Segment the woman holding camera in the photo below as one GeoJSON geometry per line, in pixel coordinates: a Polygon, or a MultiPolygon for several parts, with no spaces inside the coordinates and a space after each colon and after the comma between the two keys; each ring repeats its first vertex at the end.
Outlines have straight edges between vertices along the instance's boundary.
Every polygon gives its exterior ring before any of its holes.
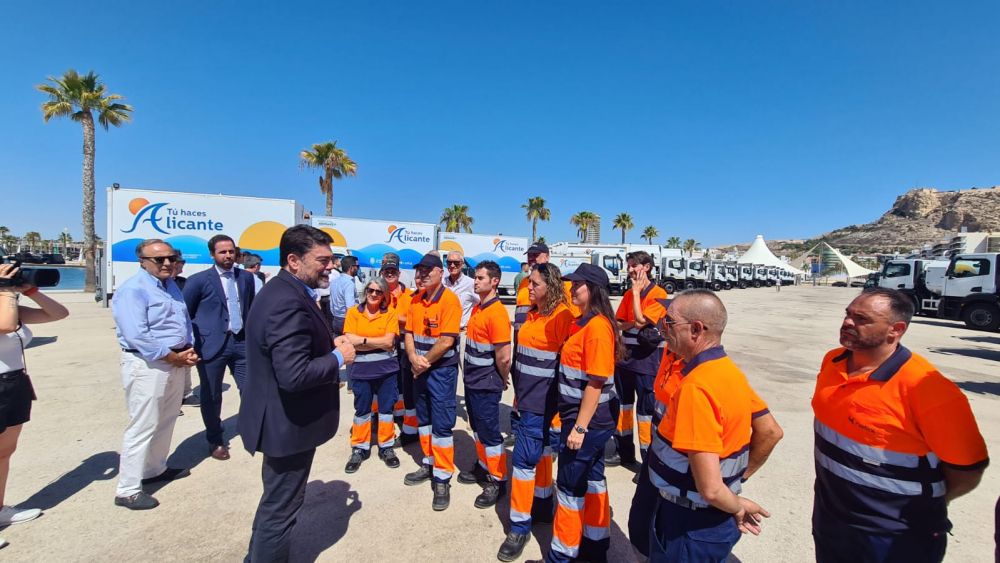
{"type": "MultiPolygon", "coordinates": [[[[0,527],[32,520],[42,514],[40,509],[22,509],[6,504],[4,499],[11,455],[15,451],[22,424],[30,419],[31,402],[35,399],[33,387],[27,373],[24,358],[24,350],[33,336],[27,325],[57,321],[69,315],[67,309],[31,285],[13,285],[18,279],[18,268],[11,264],[0,264],[0,508],[0,527]],[[32,300],[38,307],[27,307],[18,304],[19,294],[32,300]]],[[[0,545],[6,543],[0,540],[0,545]]]]}

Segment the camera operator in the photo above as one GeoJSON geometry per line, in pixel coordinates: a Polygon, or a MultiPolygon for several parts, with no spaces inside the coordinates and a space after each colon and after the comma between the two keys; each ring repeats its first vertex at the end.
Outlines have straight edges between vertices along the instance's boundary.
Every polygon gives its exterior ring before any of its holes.
{"type": "MultiPolygon", "coordinates": [[[[65,307],[41,292],[33,285],[7,285],[0,282],[0,507],[0,527],[32,520],[41,514],[41,509],[22,509],[5,504],[4,499],[10,459],[15,450],[22,425],[30,419],[31,402],[36,398],[24,360],[24,350],[33,336],[27,325],[56,321],[67,317],[69,313],[65,307]],[[18,304],[18,293],[30,299],[39,307],[26,307],[18,304]]],[[[0,280],[15,279],[20,269],[11,264],[0,264],[0,280]]],[[[0,545],[6,544],[0,539],[0,545]]]]}

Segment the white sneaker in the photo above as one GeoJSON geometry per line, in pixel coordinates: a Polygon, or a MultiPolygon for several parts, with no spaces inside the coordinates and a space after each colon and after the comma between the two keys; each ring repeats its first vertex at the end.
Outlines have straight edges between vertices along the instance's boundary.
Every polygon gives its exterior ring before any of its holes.
{"type": "Polygon", "coordinates": [[[0,538],[0,548],[6,547],[9,543],[10,542],[8,542],[2,538],[0,538]]]}
{"type": "Polygon", "coordinates": [[[0,511],[0,526],[5,526],[22,523],[32,520],[42,515],[42,509],[21,509],[15,506],[4,505],[0,511]]]}

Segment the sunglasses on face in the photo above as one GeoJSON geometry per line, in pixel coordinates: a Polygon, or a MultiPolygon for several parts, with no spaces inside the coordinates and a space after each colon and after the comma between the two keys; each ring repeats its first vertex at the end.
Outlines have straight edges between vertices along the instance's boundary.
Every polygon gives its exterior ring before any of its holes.
{"type": "Polygon", "coordinates": [[[386,269],[382,271],[383,276],[397,276],[399,275],[399,271],[394,269],[386,269]]]}
{"type": "Polygon", "coordinates": [[[371,295],[380,296],[384,293],[381,289],[371,288],[366,288],[366,293],[371,295]]]}
{"type": "Polygon", "coordinates": [[[458,261],[448,260],[447,263],[448,266],[460,266],[464,263],[462,261],[458,261]]]}
{"type": "Polygon", "coordinates": [[[157,256],[151,257],[147,256],[143,257],[140,257],[140,259],[153,261],[156,264],[161,266],[169,260],[172,263],[178,263],[178,255],[170,255],[168,256],[157,256]]]}

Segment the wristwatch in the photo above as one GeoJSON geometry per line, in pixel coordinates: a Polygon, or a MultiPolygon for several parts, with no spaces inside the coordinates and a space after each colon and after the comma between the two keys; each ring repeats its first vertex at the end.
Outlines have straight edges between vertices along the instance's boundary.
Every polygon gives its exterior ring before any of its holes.
{"type": "Polygon", "coordinates": [[[585,434],[589,431],[587,429],[581,426],[577,425],[574,428],[575,431],[581,434],[585,434]]]}

